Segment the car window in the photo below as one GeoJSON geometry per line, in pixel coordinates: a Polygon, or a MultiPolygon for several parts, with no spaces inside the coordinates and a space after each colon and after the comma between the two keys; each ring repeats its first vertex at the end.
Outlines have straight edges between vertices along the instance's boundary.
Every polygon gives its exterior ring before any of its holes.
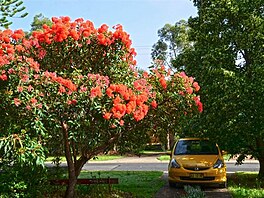
{"type": "Polygon", "coordinates": [[[177,144],[174,153],[176,155],[184,155],[188,154],[195,155],[218,155],[218,150],[215,143],[213,143],[208,140],[179,140],[177,144]]]}

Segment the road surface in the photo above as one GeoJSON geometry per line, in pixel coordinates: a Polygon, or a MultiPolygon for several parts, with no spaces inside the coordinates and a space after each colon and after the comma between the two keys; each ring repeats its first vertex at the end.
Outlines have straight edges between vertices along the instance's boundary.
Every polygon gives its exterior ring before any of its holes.
{"type": "MultiPolygon", "coordinates": [[[[147,157],[128,157],[114,160],[104,161],[90,161],[84,165],[83,170],[98,171],[153,171],[161,171],[166,172],[168,168],[168,161],[159,161],[156,156],[149,156],[147,157]]],[[[235,160],[230,160],[232,161],[226,161],[227,168],[227,172],[231,173],[239,171],[256,172],[260,171],[259,170],[259,165],[258,161],[254,160],[249,160],[244,163],[245,164],[239,165],[235,165],[235,160]]],[[[62,162],[61,166],[66,166],[66,162],[62,162]]],[[[48,161],[47,166],[53,166],[48,161]]]]}

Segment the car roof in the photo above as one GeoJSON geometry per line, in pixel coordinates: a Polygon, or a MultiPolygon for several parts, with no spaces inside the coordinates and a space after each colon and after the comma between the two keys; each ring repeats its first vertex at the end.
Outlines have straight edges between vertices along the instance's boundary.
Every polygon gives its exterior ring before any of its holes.
{"type": "Polygon", "coordinates": [[[188,138],[181,138],[178,140],[209,140],[209,138],[197,138],[192,137],[188,138]]]}

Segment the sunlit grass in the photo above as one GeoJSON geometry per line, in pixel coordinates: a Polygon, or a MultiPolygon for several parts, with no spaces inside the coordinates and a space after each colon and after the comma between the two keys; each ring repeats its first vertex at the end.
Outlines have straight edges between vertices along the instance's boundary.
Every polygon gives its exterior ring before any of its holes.
{"type": "MultiPolygon", "coordinates": [[[[165,183],[164,179],[162,179],[163,172],[159,171],[82,171],[78,178],[118,178],[119,184],[112,184],[111,187],[107,184],[80,185],[77,185],[76,192],[80,198],[88,198],[92,197],[101,198],[115,197],[119,198],[123,197],[130,198],[153,198],[155,195],[165,183]]],[[[49,190],[45,194],[46,197],[58,197],[63,196],[65,190],[65,186],[58,186],[54,185],[54,186],[49,187],[49,190]]],[[[67,178],[67,170],[64,168],[60,178],[67,178]]]]}
{"type": "Polygon", "coordinates": [[[119,191],[131,193],[133,196],[137,197],[152,198],[155,194],[165,183],[165,181],[161,179],[163,172],[157,171],[106,171],[98,172],[100,171],[92,172],[84,172],[84,170],[81,174],[80,178],[85,178],[93,176],[94,177],[101,178],[105,178],[109,177],[114,178],[118,178],[119,180],[119,184],[115,185],[113,185],[113,189],[119,190],[119,191]]]}
{"type": "Polygon", "coordinates": [[[170,156],[168,155],[162,155],[156,158],[159,160],[162,161],[169,161],[170,160],[170,156]]]}
{"type": "Polygon", "coordinates": [[[264,182],[259,181],[258,177],[257,179],[258,173],[254,172],[237,172],[229,177],[228,184],[228,188],[234,198],[263,198],[264,196],[264,182]]]}
{"type": "Polygon", "coordinates": [[[112,160],[124,158],[126,156],[116,155],[100,155],[102,156],[97,156],[91,160],[98,161],[103,161],[112,160]]]}

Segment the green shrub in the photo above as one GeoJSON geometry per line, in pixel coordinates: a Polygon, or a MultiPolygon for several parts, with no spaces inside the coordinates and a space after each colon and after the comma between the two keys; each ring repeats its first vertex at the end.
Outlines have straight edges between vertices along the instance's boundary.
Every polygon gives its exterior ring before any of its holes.
{"type": "Polygon", "coordinates": [[[25,166],[13,165],[11,166],[5,167],[1,170],[0,179],[0,196],[1,198],[10,197],[38,197],[39,194],[41,194],[42,189],[46,182],[46,172],[44,168],[42,167],[36,167],[33,169],[29,166],[23,165],[25,166]]]}

